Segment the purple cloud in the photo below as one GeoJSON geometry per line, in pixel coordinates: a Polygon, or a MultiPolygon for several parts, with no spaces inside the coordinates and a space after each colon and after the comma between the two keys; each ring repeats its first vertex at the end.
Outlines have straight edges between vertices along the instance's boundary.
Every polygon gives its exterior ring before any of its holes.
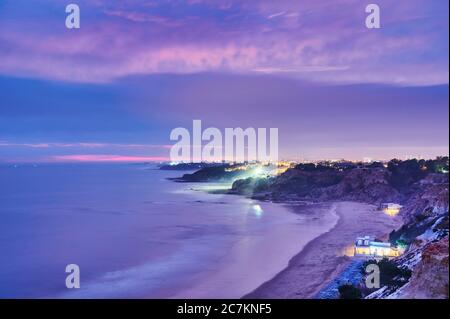
{"type": "Polygon", "coordinates": [[[428,85],[448,83],[448,26],[448,1],[434,1],[416,0],[407,2],[378,1],[382,14],[382,29],[370,30],[365,27],[365,5],[360,1],[349,0],[341,1],[232,1],[129,1],[113,2],[104,0],[80,1],[82,21],[80,30],[67,30],[64,26],[64,8],[53,1],[44,1],[42,6],[49,11],[33,15],[34,6],[27,6],[19,1],[5,2],[0,13],[1,22],[0,35],[0,74],[79,82],[109,82],[119,78],[137,74],[219,72],[252,74],[267,73],[322,82],[355,83],[388,83],[404,85],[428,85]]]}

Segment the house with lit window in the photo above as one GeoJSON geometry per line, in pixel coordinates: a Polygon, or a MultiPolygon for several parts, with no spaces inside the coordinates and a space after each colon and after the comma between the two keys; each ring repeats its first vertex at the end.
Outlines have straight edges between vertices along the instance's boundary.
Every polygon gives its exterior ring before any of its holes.
{"type": "Polygon", "coordinates": [[[363,237],[358,237],[355,242],[354,251],[354,256],[364,256],[374,258],[385,258],[383,257],[389,258],[396,257],[400,255],[400,251],[395,247],[391,246],[391,244],[386,242],[379,242],[375,240],[369,236],[363,237]]]}

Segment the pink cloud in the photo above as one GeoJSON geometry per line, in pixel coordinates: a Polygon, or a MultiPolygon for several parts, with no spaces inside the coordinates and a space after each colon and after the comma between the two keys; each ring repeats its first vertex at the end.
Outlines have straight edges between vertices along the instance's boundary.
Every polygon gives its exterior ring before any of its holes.
{"type": "Polygon", "coordinates": [[[14,147],[18,146],[34,148],[49,148],[51,147],[50,144],[46,143],[12,143],[1,141],[0,142],[0,147],[14,147]]]}
{"type": "Polygon", "coordinates": [[[111,155],[109,154],[105,155],[80,154],[76,155],[66,155],[52,156],[49,161],[60,162],[155,162],[168,161],[170,158],[162,157],[137,156],[115,155],[111,155]]]}
{"type": "Polygon", "coordinates": [[[0,141],[0,147],[19,147],[42,148],[111,148],[134,149],[170,149],[173,145],[159,144],[131,144],[109,143],[96,143],[88,142],[66,143],[57,143],[53,142],[43,143],[14,143],[6,141],[0,141]]]}
{"type": "Polygon", "coordinates": [[[210,1],[192,0],[184,2],[150,2],[134,1],[128,6],[116,4],[106,6],[107,2],[99,0],[93,3],[82,1],[81,5],[100,15],[92,20],[83,20],[82,29],[71,32],[64,29],[42,30],[30,21],[15,21],[2,24],[0,31],[0,73],[76,82],[110,82],[122,77],[139,74],[217,72],[252,73],[256,70],[290,70],[275,73],[317,81],[350,82],[363,83],[374,82],[421,85],[448,83],[448,65],[447,58],[424,60],[424,56],[441,56],[438,45],[446,33],[438,28],[447,24],[444,20],[422,14],[428,3],[423,0],[413,0],[406,6],[388,1],[380,1],[379,5],[383,8],[383,28],[379,30],[367,30],[364,25],[364,5],[355,0],[327,1],[322,2],[285,0],[281,1],[210,1]],[[427,77],[413,70],[417,68],[427,69],[427,77]],[[190,11],[184,6],[196,6],[196,10],[190,11]]]}

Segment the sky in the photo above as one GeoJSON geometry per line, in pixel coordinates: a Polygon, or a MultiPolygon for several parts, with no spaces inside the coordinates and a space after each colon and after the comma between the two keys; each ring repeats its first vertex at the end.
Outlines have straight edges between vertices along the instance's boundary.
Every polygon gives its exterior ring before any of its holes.
{"type": "Polygon", "coordinates": [[[132,0],[73,0],[81,9],[81,29],[67,29],[65,7],[69,2],[58,0],[0,0],[0,162],[135,161],[167,160],[172,143],[169,138],[172,129],[182,126],[192,131],[192,120],[202,120],[203,127],[279,128],[279,157],[287,159],[361,159],[365,157],[384,159],[420,156],[428,158],[448,154],[448,77],[448,0],[373,1],[380,6],[381,29],[368,29],[365,24],[367,0],[320,1],[306,0],[253,1],[233,0],[168,0],[154,1],[132,0]]]}

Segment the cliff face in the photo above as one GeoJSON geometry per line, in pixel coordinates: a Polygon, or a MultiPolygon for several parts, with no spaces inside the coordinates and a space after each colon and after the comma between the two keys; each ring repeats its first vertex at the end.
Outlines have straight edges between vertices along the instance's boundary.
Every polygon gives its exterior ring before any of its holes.
{"type": "Polygon", "coordinates": [[[393,172],[383,168],[358,168],[342,171],[336,170],[314,171],[308,171],[297,169],[290,169],[277,177],[267,178],[250,178],[238,180],[233,183],[231,193],[249,195],[260,199],[277,200],[306,200],[319,201],[342,200],[365,202],[373,204],[378,204],[382,202],[397,202],[403,205],[402,214],[407,222],[419,222],[429,216],[436,216],[448,210],[448,174],[439,174],[431,173],[415,182],[405,183],[398,187],[398,176],[393,176],[393,172]]]}
{"type": "Polygon", "coordinates": [[[397,294],[391,297],[411,299],[446,299],[450,296],[448,295],[449,269],[449,255],[448,236],[436,242],[432,242],[423,249],[421,255],[421,260],[413,270],[413,274],[408,284],[401,288],[397,294]]]}
{"type": "Polygon", "coordinates": [[[344,173],[337,171],[311,172],[294,169],[290,169],[283,174],[273,179],[269,185],[268,189],[270,190],[275,198],[287,195],[293,197],[302,198],[302,197],[310,199],[316,197],[319,190],[338,184],[344,177],[344,173]]]}
{"type": "MultiPolygon", "coordinates": [[[[401,268],[406,268],[412,271],[412,276],[407,284],[399,288],[393,288],[383,287],[365,298],[371,299],[387,298],[392,299],[404,298],[409,299],[422,299],[431,298],[435,299],[448,298],[449,270],[449,250],[448,243],[449,237],[448,198],[442,202],[441,193],[437,191],[435,198],[428,192],[429,200],[438,206],[427,206],[425,213],[416,212],[416,215],[412,215],[411,220],[397,231],[390,235],[391,241],[399,239],[410,243],[409,247],[405,254],[393,260],[397,266],[401,268]],[[416,222],[417,216],[422,216],[420,222],[416,222]],[[443,206],[446,201],[448,206],[443,206]],[[429,210],[432,214],[427,213],[429,210]]],[[[422,197],[414,197],[420,201],[422,197]]],[[[411,206],[414,199],[410,199],[411,206]]]]}
{"type": "Polygon", "coordinates": [[[393,187],[389,184],[390,172],[384,169],[353,169],[344,175],[343,179],[337,184],[317,191],[315,195],[320,199],[345,200],[358,201],[371,203],[375,203],[395,201],[401,201],[401,194],[393,187]]]}
{"type": "Polygon", "coordinates": [[[448,175],[438,174],[430,174],[430,175],[416,183],[410,188],[409,195],[405,199],[401,214],[405,223],[400,229],[390,234],[390,238],[392,242],[401,239],[411,242],[426,232],[433,229],[448,229],[449,190],[448,187],[448,175]]]}
{"type": "Polygon", "coordinates": [[[313,200],[318,201],[341,200],[346,200],[373,203],[377,203],[389,201],[400,201],[402,196],[390,183],[390,172],[382,168],[367,168],[363,169],[355,169],[344,171],[339,171],[335,170],[319,172],[311,172],[294,169],[289,170],[283,174],[258,185],[255,179],[249,179],[236,181],[233,185],[231,192],[245,195],[252,194],[254,197],[275,200],[313,200]]]}
{"type": "Polygon", "coordinates": [[[431,174],[423,179],[412,185],[409,196],[408,196],[403,208],[402,213],[407,223],[412,222],[419,222],[423,220],[438,216],[448,211],[449,201],[448,179],[448,175],[440,174],[431,174]]]}

